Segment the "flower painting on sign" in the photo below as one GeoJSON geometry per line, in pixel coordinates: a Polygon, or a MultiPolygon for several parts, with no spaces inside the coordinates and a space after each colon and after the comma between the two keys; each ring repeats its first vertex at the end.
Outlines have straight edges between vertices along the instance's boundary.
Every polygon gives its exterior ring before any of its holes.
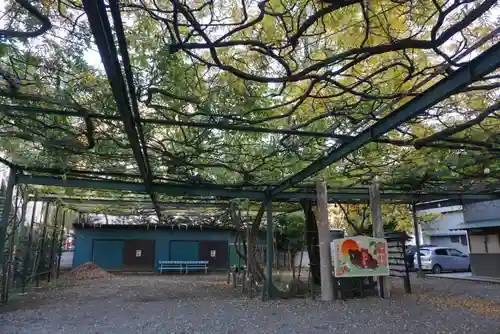
{"type": "Polygon", "coordinates": [[[347,238],[334,240],[334,271],[335,277],[348,277],[371,276],[388,276],[389,274],[387,243],[385,239],[361,236],[347,238]]]}

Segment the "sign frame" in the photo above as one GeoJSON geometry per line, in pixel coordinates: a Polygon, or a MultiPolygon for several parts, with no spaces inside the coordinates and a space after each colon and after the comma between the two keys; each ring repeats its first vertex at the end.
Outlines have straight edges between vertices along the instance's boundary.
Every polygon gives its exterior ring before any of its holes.
{"type": "Polygon", "coordinates": [[[381,277],[390,275],[388,252],[388,245],[386,239],[382,238],[377,238],[365,236],[356,236],[333,240],[333,259],[334,275],[336,278],[353,277],[381,277]]]}

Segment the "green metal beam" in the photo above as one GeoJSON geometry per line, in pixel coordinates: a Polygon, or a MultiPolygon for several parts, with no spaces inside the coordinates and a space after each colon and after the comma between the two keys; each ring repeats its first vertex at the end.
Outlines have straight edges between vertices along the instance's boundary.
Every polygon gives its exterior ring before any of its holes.
{"type": "MultiPolygon", "coordinates": [[[[151,201],[138,199],[105,199],[75,198],[51,196],[40,196],[37,200],[41,202],[50,202],[57,201],[64,205],[72,205],[78,207],[78,209],[94,206],[104,206],[119,209],[134,207],[138,207],[142,209],[153,209],[151,201]]],[[[186,210],[201,208],[226,209],[230,207],[230,202],[228,201],[223,202],[219,200],[205,200],[198,202],[190,202],[179,200],[159,200],[158,204],[163,208],[186,210]]],[[[295,205],[278,206],[274,206],[274,211],[283,213],[284,212],[294,212],[300,210],[300,206],[293,204],[295,205]]],[[[32,196],[28,199],[33,202],[36,198],[32,196]]]]}
{"type": "MultiPolygon", "coordinates": [[[[97,206],[101,205],[106,206],[125,206],[129,207],[134,205],[139,206],[152,207],[152,203],[148,200],[106,199],[96,199],[74,198],[62,197],[62,198],[50,196],[42,196],[37,199],[42,202],[59,200],[62,204],[91,206],[92,205],[97,206]]],[[[194,203],[192,202],[170,201],[165,201],[159,200],[158,203],[161,207],[170,208],[228,208],[231,203],[222,203],[214,201],[213,203],[207,202],[194,203]]],[[[34,197],[32,197],[33,201],[34,197]]]]}
{"type": "Polygon", "coordinates": [[[500,67],[500,41],[468,63],[464,65],[444,79],[440,81],[413,99],[363,131],[348,142],[331,151],[328,155],[313,162],[306,168],[282,181],[278,186],[272,188],[268,188],[266,192],[274,198],[274,195],[278,194],[292,187],[330,165],[344,158],[375,139],[394,129],[408,120],[424,112],[443,100],[456,93],[500,67]]]}
{"type": "Polygon", "coordinates": [[[153,177],[149,163],[147,150],[141,125],[135,121],[139,116],[137,101],[132,75],[129,56],[127,48],[125,35],[121,19],[118,2],[114,0],[109,2],[113,19],[115,34],[119,47],[121,61],[124,65],[125,79],[123,76],[110,22],[108,18],[106,6],[103,0],[83,0],[82,2],[95,42],[99,51],[117,108],[133,153],[141,174],[144,180],[145,190],[150,196],[153,203],[159,219],[161,220],[161,213],[159,208],[156,203],[156,197],[151,186],[153,181],[153,177]]]}
{"type": "MultiPolygon", "coordinates": [[[[304,137],[331,138],[345,140],[351,137],[340,135],[336,135],[332,133],[295,130],[258,127],[252,126],[237,125],[226,123],[209,123],[189,121],[179,121],[168,119],[159,119],[141,118],[135,121],[145,124],[150,124],[166,126],[170,126],[189,127],[205,129],[213,129],[254,133],[263,133],[287,135],[292,135],[304,137]]],[[[102,120],[121,121],[120,116],[114,115],[106,115],[94,113],[83,113],[75,111],[44,108],[38,108],[23,106],[0,104],[0,112],[11,111],[20,111],[29,114],[39,114],[54,115],[72,117],[78,117],[102,120]]],[[[12,117],[23,117],[20,115],[9,115],[12,117]]]]}
{"type": "MultiPolygon", "coordinates": [[[[265,200],[265,195],[262,191],[256,190],[248,190],[236,188],[226,188],[215,186],[201,185],[197,186],[180,184],[153,183],[152,188],[154,192],[176,197],[192,196],[199,197],[212,197],[212,199],[219,199],[244,198],[252,200],[261,201],[265,200]]],[[[124,191],[129,191],[147,194],[146,185],[139,183],[98,180],[92,180],[68,178],[64,179],[50,176],[22,175],[18,175],[16,181],[20,184],[26,184],[52,186],[95,189],[102,189],[124,191]]],[[[490,193],[429,193],[425,194],[409,193],[385,192],[380,195],[383,200],[403,203],[426,202],[445,199],[470,200],[491,200],[500,198],[500,194],[490,193]]],[[[369,199],[368,191],[362,192],[345,191],[343,192],[328,192],[328,198],[329,202],[356,203],[368,203],[369,199]]],[[[315,201],[316,195],[314,191],[286,191],[272,197],[274,202],[297,202],[301,199],[310,199],[315,201]]]]}

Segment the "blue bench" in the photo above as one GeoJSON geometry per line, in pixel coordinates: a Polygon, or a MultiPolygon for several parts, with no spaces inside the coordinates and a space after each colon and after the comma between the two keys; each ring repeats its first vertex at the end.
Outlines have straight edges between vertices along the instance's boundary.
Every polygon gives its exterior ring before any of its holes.
{"type": "Polygon", "coordinates": [[[163,271],[179,271],[181,274],[184,268],[183,263],[185,262],[183,261],[159,261],[159,269],[160,273],[163,273],[163,271]]]}
{"type": "Polygon", "coordinates": [[[183,272],[187,273],[192,270],[204,270],[206,275],[208,272],[208,261],[159,261],[159,270],[161,274],[164,271],[179,271],[179,274],[183,272]]]}
{"type": "Polygon", "coordinates": [[[185,261],[185,267],[186,273],[191,270],[204,270],[206,275],[208,271],[208,261],[185,261]]]}

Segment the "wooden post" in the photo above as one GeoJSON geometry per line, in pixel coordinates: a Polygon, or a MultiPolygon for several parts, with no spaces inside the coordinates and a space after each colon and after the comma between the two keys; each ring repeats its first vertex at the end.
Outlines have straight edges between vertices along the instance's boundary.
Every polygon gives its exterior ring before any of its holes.
{"type": "MultiPolygon", "coordinates": [[[[377,238],[385,238],[384,231],[381,209],[380,190],[380,185],[378,177],[375,177],[372,184],[369,189],[370,201],[370,206],[372,218],[373,232],[373,236],[377,238]]],[[[379,292],[379,296],[382,298],[390,296],[390,282],[388,278],[380,277],[378,278],[379,292]]]]}
{"type": "Polygon", "coordinates": [[[411,286],[409,272],[408,264],[406,256],[407,252],[405,244],[406,240],[404,239],[399,242],[401,242],[401,246],[403,258],[404,260],[405,272],[404,281],[405,291],[407,294],[411,294],[411,286]]]}
{"type": "Polygon", "coordinates": [[[330,241],[331,243],[330,231],[328,217],[328,212],[327,191],[326,182],[322,181],[318,181],[316,187],[317,195],[318,217],[318,224],[317,222],[318,229],[320,258],[321,288],[321,299],[324,301],[333,301],[334,296],[333,291],[331,248],[330,241]]]}
{"type": "Polygon", "coordinates": [[[246,250],[242,250],[245,252],[246,252],[245,264],[247,272],[251,272],[250,263],[251,263],[250,259],[252,254],[253,257],[253,247],[251,246],[250,239],[250,226],[246,226],[245,229],[245,236],[246,246],[246,250]]]}
{"type": "Polygon", "coordinates": [[[252,298],[253,296],[252,292],[253,286],[253,282],[251,273],[248,273],[247,277],[248,281],[248,298],[252,298]]]}
{"type": "Polygon", "coordinates": [[[417,276],[420,277],[425,277],[425,274],[422,269],[422,265],[420,253],[420,240],[419,225],[417,216],[416,211],[416,206],[413,202],[412,207],[412,213],[414,232],[416,247],[417,262],[419,270],[418,269],[417,276]]]}

